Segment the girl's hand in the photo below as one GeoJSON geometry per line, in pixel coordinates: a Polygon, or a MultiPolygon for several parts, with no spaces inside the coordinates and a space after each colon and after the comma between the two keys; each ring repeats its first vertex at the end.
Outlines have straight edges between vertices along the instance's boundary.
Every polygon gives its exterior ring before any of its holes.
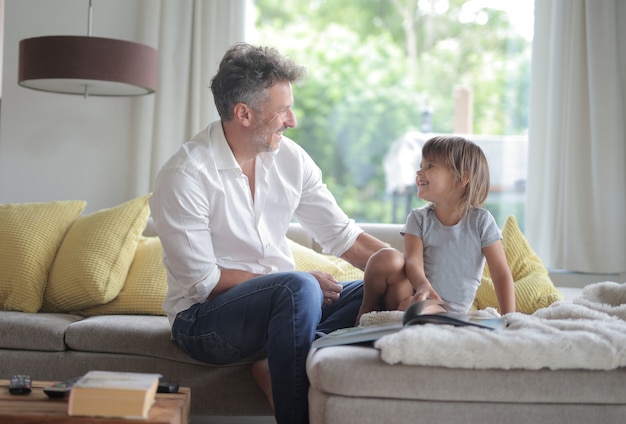
{"type": "MultiPolygon", "coordinates": [[[[436,292],[429,283],[428,286],[424,286],[421,290],[415,292],[413,296],[404,299],[400,304],[398,309],[403,311],[407,309],[410,305],[417,302],[426,300],[430,299],[435,300],[441,300],[440,296],[436,292]]],[[[432,305],[428,311],[428,313],[445,312],[444,308],[436,305],[432,305]]]]}
{"type": "Polygon", "coordinates": [[[499,306],[499,311],[502,315],[516,311],[515,293],[514,282],[506,257],[503,244],[501,240],[483,248],[483,250],[494,286],[499,306]]]}
{"type": "Polygon", "coordinates": [[[343,289],[343,286],[337,282],[333,276],[327,273],[320,271],[309,271],[318,281],[323,293],[324,297],[324,304],[328,305],[338,300],[343,289]]]}
{"type": "Polygon", "coordinates": [[[438,294],[430,284],[429,281],[421,284],[415,291],[412,301],[413,303],[419,301],[430,299],[441,300],[440,296],[438,294]]]}

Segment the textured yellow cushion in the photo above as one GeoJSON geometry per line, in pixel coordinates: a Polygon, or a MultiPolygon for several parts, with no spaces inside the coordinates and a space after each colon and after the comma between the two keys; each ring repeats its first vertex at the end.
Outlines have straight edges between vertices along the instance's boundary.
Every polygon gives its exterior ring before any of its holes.
{"type": "Polygon", "coordinates": [[[66,232],[72,223],[81,213],[86,205],[85,201],[61,201],[57,202],[10,204],[0,205],[0,309],[35,313],[42,305],[43,295],[49,269],[66,232]]]}
{"type": "MultiPolygon", "coordinates": [[[[502,229],[503,241],[506,257],[512,273],[515,284],[516,310],[523,313],[530,314],[541,308],[546,307],[555,302],[563,299],[551,280],[547,270],[540,259],[533,250],[519,228],[515,216],[509,216],[502,229]]],[[[493,283],[490,277],[488,266],[485,267],[481,283],[477,291],[474,306],[478,309],[489,307],[498,308],[498,304],[493,283]]]]}
{"type": "Polygon", "coordinates": [[[82,315],[90,316],[94,315],[123,314],[166,315],[162,305],[167,293],[167,277],[165,268],[162,262],[162,246],[159,237],[141,237],[125,283],[119,295],[112,302],[75,312],[82,315]]]}
{"type": "Polygon", "coordinates": [[[99,211],[76,219],[65,236],[52,266],[44,296],[42,311],[51,312],[68,312],[110,302],[118,295],[123,286],[136,250],[137,244],[146,225],[149,214],[148,194],[114,207],[99,211]]]}
{"type": "Polygon", "coordinates": [[[301,271],[322,271],[331,274],[337,281],[342,282],[358,280],[363,278],[363,271],[353,266],[345,260],[329,255],[322,254],[299,244],[289,239],[289,244],[296,266],[296,270],[301,271]]]}

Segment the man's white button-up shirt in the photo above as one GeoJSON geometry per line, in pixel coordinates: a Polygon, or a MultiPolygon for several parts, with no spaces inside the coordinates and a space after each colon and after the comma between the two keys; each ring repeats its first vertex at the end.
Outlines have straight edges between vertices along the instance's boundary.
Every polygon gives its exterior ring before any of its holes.
{"type": "Polygon", "coordinates": [[[285,235],[293,217],[318,241],[326,253],[340,256],[349,249],[362,231],[338,206],[334,198],[322,181],[321,171],[306,152],[292,140],[283,137],[278,151],[257,155],[254,199],[251,194],[247,177],[243,174],[225,138],[220,121],[216,121],[181,147],[175,155],[166,162],[157,177],[150,203],[152,216],[164,250],[163,260],[167,271],[169,288],[167,298],[163,305],[171,323],[177,313],[205,300],[219,281],[222,269],[236,269],[261,274],[294,270],[294,263],[285,235]]]}

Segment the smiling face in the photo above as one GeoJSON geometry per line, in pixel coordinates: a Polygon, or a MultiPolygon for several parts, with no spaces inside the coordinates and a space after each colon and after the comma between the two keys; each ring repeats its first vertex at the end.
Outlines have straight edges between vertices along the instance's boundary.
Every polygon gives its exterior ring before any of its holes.
{"type": "Polygon", "coordinates": [[[256,147],[256,152],[263,152],[274,151],[278,149],[284,131],[289,128],[293,128],[297,125],[297,121],[292,110],[293,100],[292,88],[290,83],[286,81],[280,81],[267,89],[267,101],[263,103],[262,107],[258,110],[253,110],[253,125],[251,137],[252,142],[256,147]]]}
{"type": "Polygon", "coordinates": [[[435,204],[453,201],[458,199],[457,195],[459,190],[459,183],[452,171],[442,164],[422,159],[416,178],[416,183],[418,191],[418,197],[422,199],[435,204]]]}

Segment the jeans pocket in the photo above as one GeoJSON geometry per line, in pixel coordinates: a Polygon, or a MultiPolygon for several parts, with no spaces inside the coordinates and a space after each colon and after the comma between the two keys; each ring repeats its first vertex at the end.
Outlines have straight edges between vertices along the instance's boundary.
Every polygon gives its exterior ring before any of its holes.
{"type": "Polygon", "coordinates": [[[215,332],[211,332],[201,335],[189,336],[179,333],[175,335],[175,339],[178,345],[190,355],[196,359],[206,362],[217,364],[225,364],[243,360],[239,349],[235,347],[225,339],[215,332]]]}

